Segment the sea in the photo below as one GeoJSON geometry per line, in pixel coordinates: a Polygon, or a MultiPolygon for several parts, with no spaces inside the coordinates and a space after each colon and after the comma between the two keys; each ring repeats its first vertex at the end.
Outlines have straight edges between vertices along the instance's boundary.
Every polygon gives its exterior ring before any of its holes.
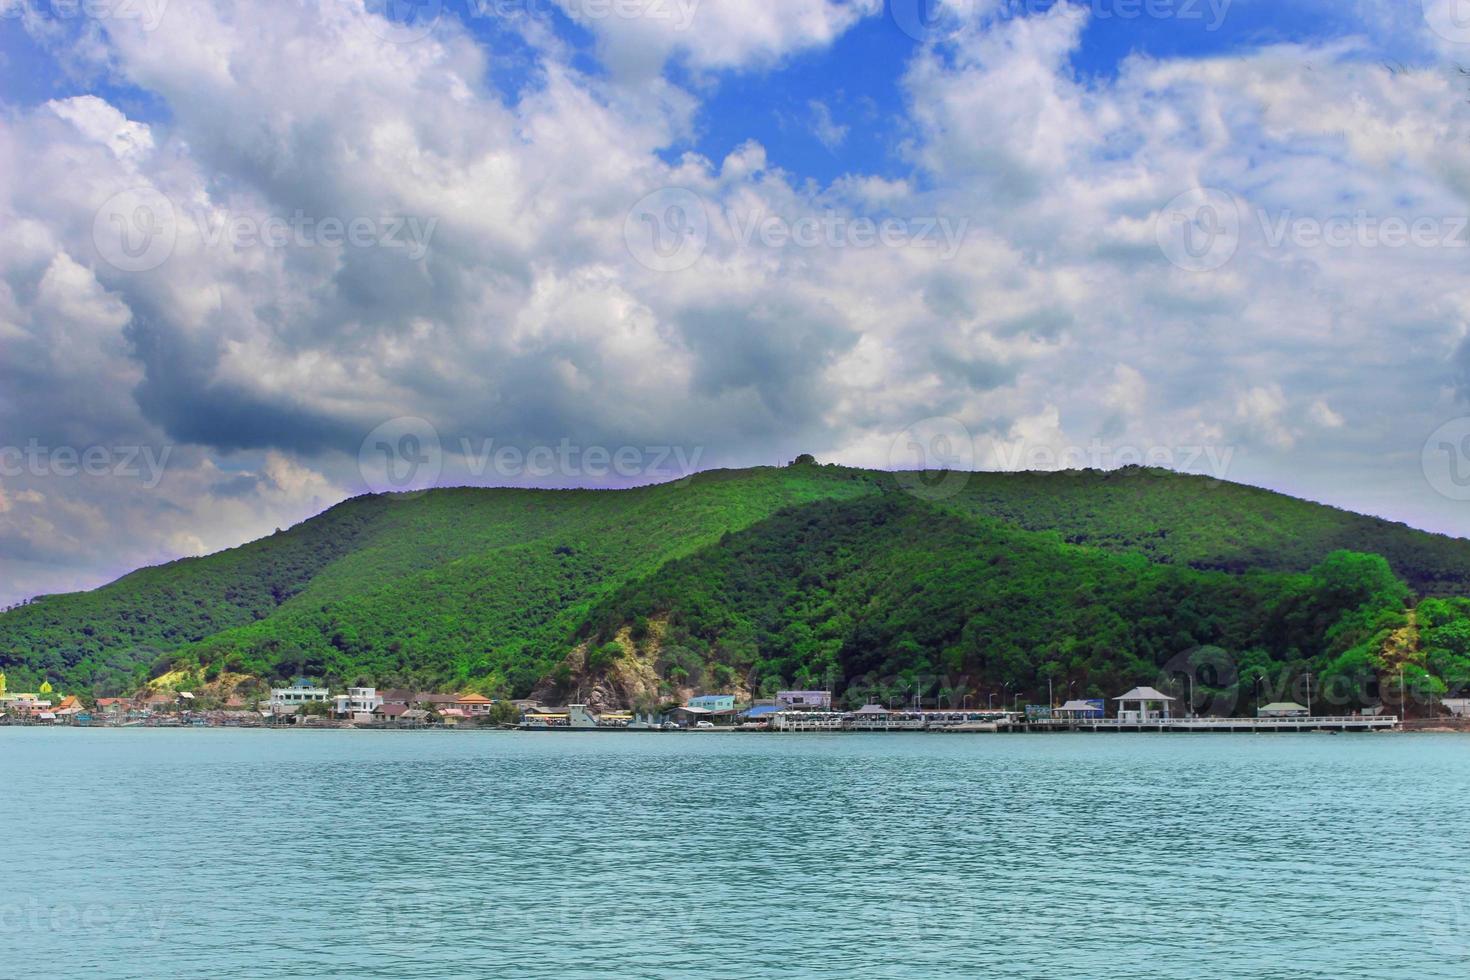
{"type": "Polygon", "coordinates": [[[174,977],[781,978],[1470,978],[1470,737],[1444,734],[1243,735],[1073,734],[1030,735],[424,732],[0,728],[0,976],[174,977]]]}

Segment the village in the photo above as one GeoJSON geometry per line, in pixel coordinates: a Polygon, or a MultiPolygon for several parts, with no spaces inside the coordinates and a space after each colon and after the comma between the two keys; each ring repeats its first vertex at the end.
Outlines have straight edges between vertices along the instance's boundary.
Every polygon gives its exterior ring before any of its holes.
{"type": "MultiPolygon", "coordinates": [[[[352,686],[338,693],[300,677],[285,687],[270,688],[268,699],[203,698],[190,691],[149,691],[130,697],[88,697],[58,693],[46,682],[34,692],[8,692],[5,676],[0,673],[0,726],[39,725],[86,727],[226,727],[238,728],[442,730],[468,728],[547,732],[650,731],[814,733],[873,732],[995,733],[1004,732],[1226,732],[1387,731],[1407,727],[1399,717],[1377,709],[1344,714],[1321,714],[1293,701],[1259,705],[1252,715],[1240,717],[1202,716],[1181,709],[1174,697],[1150,687],[1137,687],[1111,699],[1091,698],[1050,705],[972,706],[967,695],[959,705],[867,704],[852,711],[835,708],[831,691],[778,691],[773,698],[739,702],[734,694],[706,694],[648,713],[596,709],[586,704],[550,706],[533,699],[493,699],[478,693],[448,693],[352,686]]],[[[1448,698],[1439,703],[1444,723],[1463,723],[1470,715],[1470,698],[1448,698]]]]}

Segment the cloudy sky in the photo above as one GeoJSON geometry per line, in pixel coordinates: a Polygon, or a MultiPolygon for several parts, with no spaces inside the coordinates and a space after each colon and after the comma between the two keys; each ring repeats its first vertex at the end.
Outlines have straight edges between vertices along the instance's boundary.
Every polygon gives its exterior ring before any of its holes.
{"type": "Polygon", "coordinates": [[[99,584],[136,565],[235,546],[362,491],[439,484],[628,485],[711,467],[773,463],[803,451],[854,465],[1029,468],[1150,462],[1253,483],[1451,533],[1470,534],[1470,232],[1470,21],[1451,0],[551,0],[0,0],[0,602],[99,584]]]}

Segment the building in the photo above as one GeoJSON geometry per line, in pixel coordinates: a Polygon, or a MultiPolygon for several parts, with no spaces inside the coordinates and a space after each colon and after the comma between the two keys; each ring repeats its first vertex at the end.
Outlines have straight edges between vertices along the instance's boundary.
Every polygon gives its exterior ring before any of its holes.
{"type": "Polygon", "coordinates": [[[1150,687],[1136,687],[1123,695],[1112,699],[1119,702],[1118,720],[1128,722],[1145,722],[1170,719],[1171,704],[1176,700],[1150,687]]]}
{"type": "Polygon", "coordinates": [[[1444,698],[1440,702],[1449,713],[1455,717],[1470,717],[1470,698],[1444,698]]]}
{"type": "Polygon", "coordinates": [[[371,720],[372,713],[384,703],[374,687],[349,687],[346,694],[334,696],[333,713],[340,717],[350,717],[357,721],[366,721],[371,720]]]}
{"type": "Polygon", "coordinates": [[[63,698],[53,711],[58,719],[70,719],[83,713],[85,709],[79,699],[72,694],[63,698]]]}
{"type": "Polygon", "coordinates": [[[1052,710],[1051,717],[1060,720],[1091,720],[1102,719],[1105,715],[1105,703],[1103,699],[1076,699],[1068,701],[1059,707],[1052,710]]]}
{"type": "Polygon", "coordinates": [[[119,698],[97,698],[97,709],[104,716],[110,719],[116,719],[126,716],[133,707],[131,699],[117,697],[119,698]]]}
{"type": "Polygon", "coordinates": [[[1307,717],[1309,712],[1306,707],[1294,702],[1273,702],[1260,708],[1257,713],[1258,717],[1266,718],[1307,717]]]}
{"type": "Polygon", "coordinates": [[[374,722],[390,724],[396,724],[403,715],[411,709],[400,703],[384,703],[374,709],[371,716],[374,722]]]}
{"type": "Polygon", "coordinates": [[[456,709],[462,712],[466,716],[481,716],[489,714],[494,704],[493,700],[476,693],[460,696],[453,709],[448,709],[443,713],[456,709]]]}
{"type": "Polygon", "coordinates": [[[775,700],[776,705],[785,710],[819,710],[823,711],[830,710],[832,705],[832,691],[778,691],[775,700]]]}
{"type": "Polygon", "coordinates": [[[303,704],[312,702],[325,703],[329,700],[330,692],[325,688],[319,688],[299,681],[289,688],[271,688],[268,710],[275,715],[295,714],[303,704]]]}
{"type": "Polygon", "coordinates": [[[733,711],[735,707],[735,697],[731,695],[703,695],[698,697],[691,698],[687,703],[687,707],[703,709],[712,712],[722,712],[733,711]]]}

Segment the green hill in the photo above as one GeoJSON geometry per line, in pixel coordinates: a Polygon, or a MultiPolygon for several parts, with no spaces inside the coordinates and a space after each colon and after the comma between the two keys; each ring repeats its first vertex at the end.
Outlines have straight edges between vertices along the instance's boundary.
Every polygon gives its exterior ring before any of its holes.
{"type": "Polygon", "coordinates": [[[1133,679],[1193,645],[1212,644],[1252,661],[1305,665],[1342,657],[1385,624],[1339,625],[1350,609],[1324,595],[1323,562],[1343,548],[1383,559],[1356,572],[1371,580],[1379,567],[1407,583],[1410,597],[1470,595],[1470,543],[1234,484],[1152,470],[1042,474],[970,474],[961,491],[931,502],[907,492],[915,477],[834,467],[800,466],[703,473],[688,481],[624,491],[448,490],[353,499],[285,532],[217,555],[141,570],[94,592],[46,597],[0,617],[0,666],[18,687],[45,677],[70,688],[121,691],[175,663],[268,677],[304,674],[339,684],[357,679],[523,693],[551,674],[579,642],[607,643],[619,627],[653,617],[668,621],[688,666],[666,663],[659,669],[724,668],[710,676],[759,686],[819,677],[941,675],[1032,686],[1049,674],[1091,686],[1133,679]],[[826,541],[847,543],[837,554],[816,547],[826,541]]]}

